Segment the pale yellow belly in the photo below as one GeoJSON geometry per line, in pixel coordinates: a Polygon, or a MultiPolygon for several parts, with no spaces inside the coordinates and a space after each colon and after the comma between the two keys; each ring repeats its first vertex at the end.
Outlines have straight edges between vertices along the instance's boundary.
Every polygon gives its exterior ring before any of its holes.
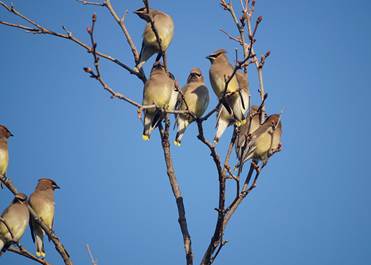
{"type": "Polygon", "coordinates": [[[272,138],[270,134],[268,133],[264,133],[257,139],[256,143],[255,156],[259,157],[259,158],[263,156],[270,150],[272,143],[272,138]]]}
{"type": "Polygon", "coordinates": [[[53,224],[54,212],[54,206],[49,204],[45,204],[42,209],[41,211],[37,212],[37,213],[39,216],[48,227],[49,228],[51,229],[53,224]]]}
{"type": "Polygon", "coordinates": [[[6,173],[8,165],[8,152],[4,150],[0,150],[0,175],[4,175],[6,173]]]}

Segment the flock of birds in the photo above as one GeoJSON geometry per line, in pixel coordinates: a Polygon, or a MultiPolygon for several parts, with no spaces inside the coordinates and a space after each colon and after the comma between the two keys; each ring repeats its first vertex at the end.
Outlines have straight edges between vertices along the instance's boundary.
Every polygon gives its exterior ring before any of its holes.
{"type": "MultiPolygon", "coordinates": [[[[156,63],[152,67],[150,77],[144,85],[143,100],[143,105],[155,105],[156,107],[144,110],[144,119],[143,140],[149,140],[152,132],[164,118],[164,113],[159,109],[174,110],[186,110],[194,114],[180,113],[176,115],[177,132],[174,143],[179,146],[181,142],[186,129],[196,118],[201,118],[208,106],[210,98],[201,70],[197,68],[193,68],[188,76],[187,83],[182,89],[184,100],[176,91],[174,78],[159,61],[162,54],[156,37],[150,22],[153,21],[161,41],[162,50],[166,51],[173,37],[174,25],[172,18],[164,12],[152,9],[140,8],[135,13],[141,18],[148,21],[143,35],[143,41],[139,60],[136,68],[139,72],[146,61],[152,56],[157,53],[156,63]]],[[[238,167],[250,159],[257,162],[262,161],[264,167],[269,157],[281,148],[281,122],[279,113],[261,118],[261,109],[257,106],[250,106],[249,85],[246,74],[239,71],[231,78],[234,69],[229,62],[224,49],[220,49],[206,57],[212,62],[209,72],[211,85],[216,95],[223,103],[218,110],[217,121],[217,129],[214,139],[215,145],[229,125],[235,125],[240,128],[235,144],[235,149],[239,162],[238,167]]],[[[49,229],[53,229],[55,207],[54,198],[54,191],[60,188],[54,180],[43,178],[38,181],[34,192],[28,197],[22,193],[18,193],[12,202],[3,212],[0,219],[0,251],[4,252],[13,244],[19,242],[29,224],[33,240],[36,246],[36,256],[45,257],[43,238],[45,232],[30,215],[28,208],[28,203],[49,229]]],[[[5,179],[9,160],[8,149],[8,139],[13,135],[4,125],[0,125],[0,177],[5,179]]]]}
{"type": "MultiPolygon", "coordinates": [[[[156,61],[151,70],[150,77],[144,85],[142,105],[153,105],[157,107],[144,109],[144,127],[142,136],[145,141],[149,140],[152,132],[164,118],[163,108],[169,111],[180,110],[186,113],[176,114],[176,121],[177,131],[174,144],[180,147],[186,128],[196,119],[202,117],[208,107],[210,99],[209,92],[200,69],[196,68],[191,69],[186,85],[182,89],[183,96],[179,94],[175,86],[174,76],[168,72],[160,62],[161,55],[169,46],[172,40],[174,31],[174,23],[171,16],[161,11],[153,9],[140,8],[134,13],[147,22],[143,35],[142,47],[136,68],[138,72],[148,59],[157,53],[156,61]],[[153,30],[151,20],[161,41],[161,48],[153,30]],[[190,111],[193,115],[185,112],[190,111]]],[[[220,49],[206,57],[210,61],[209,78],[214,92],[219,100],[223,103],[218,110],[216,132],[214,139],[216,145],[228,126],[235,125],[240,128],[236,146],[236,152],[240,162],[242,163],[250,159],[256,159],[266,163],[269,156],[280,149],[281,128],[280,115],[276,114],[261,119],[260,110],[257,106],[250,106],[250,94],[247,74],[240,71],[234,72],[234,68],[229,62],[225,49],[220,49]],[[250,109],[249,115],[245,116],[250,109]]]]}
{"type": "MultiPolygon", "coordinates": [[[[36,247],[36,255],[40,257],[45,257],[45,254],[43,238],[45,233],[41,226],[38,224],[30,214],[28,207],[28,203],[37,215],[51,231],[53,227],[55,210],[54,191],[60,187],[51,179],[43,178],[38,180],[35,190],[29,197],[22,193],[17,193],[11,203],[3,212],[0,219],[0,252],[4,252],[13,244],[19,243],[19,242],[29,224],[30,227],[31,235],[36,247]]],[[[5,125],[0,125],[0,178],[5,179],[9,161],[8,146],[8,139],[13,135],[5,125]]]]}

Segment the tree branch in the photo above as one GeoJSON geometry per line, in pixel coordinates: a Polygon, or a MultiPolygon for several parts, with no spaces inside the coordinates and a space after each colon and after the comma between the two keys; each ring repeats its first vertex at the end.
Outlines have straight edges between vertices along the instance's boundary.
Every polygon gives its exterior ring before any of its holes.
{"type": "Polygon", "coordinates": [[[179,185],[176,177],[170,150],[169,135],[170,121],[167,114],[165,121],[165,127],[164,131],[161,124],[159,127],[159,130],[161,138],[161,142],[163,150],[166,165],[167,169],[167,173],[172,190],[174,197],[175,197],[178,210],[178,220],[181,230],[183,237],[184,247],[186,255],[186,265],[193,265],[193,256],[191,242],[191,238],[188,229],[184,206],[183,199],[179,185]]]}
{"type": "MultiPolygon", "coordinates": [[[[13,6],[7,6],[4,2],[0,1],[0,5],[9,12],[19,17],[25,21],[31,24],[33,27],[28,26],[20,24],[16,24],[3,21],[0,21],[0,25],[3,25],[20,29],[27,32],[31,32],[35,34],[40,34],[49,35],[53,36],[72,41],[89,52],[93,49],[93,48],[86,44],[79,39],[74,36],[71,32],[64,27],[63,28],[66,33],[65,34],[61,33],[55,32],[35,22],[15,9],[13,6]]],[[[138,77],[144,83],[146,79],[142,72],[138,72],[134,70],[127,65],[123,63],[117,59],[111,56],[101,52],[97,51],[97,55],[114,63],[118,65],[123,68],[130,73],[138,77]]]]}
{"type": "Polygon", "coordinates": [[[223,223],[225,212],[225,190],[226,178],[225,171],[222,169],[220,157],[216,151],[216,147],[209,142],[205,137],[202,122],[202,120],[197,120],[198,130],[199,132],[198,139],[208,147],[210,151],[218,173],[219,187],[219,200],[217,212],[218,212],[218,216],[216,226],[210,243],[202,258],[201,265],[208,265],[212,263],[212,256],[214,252],[222,240],[223,234],[223,223]]]}
{"type": "Polygon", "coordinates": [[[27,258],[35,261],[43,265],[53,265],[44,259],[40,258],[39,258],[30,253],[29,251],[24,248],[20,246],[18,246],[18,249],[12,246],[8,248],[8,251],[23,256],[27,258]]]}

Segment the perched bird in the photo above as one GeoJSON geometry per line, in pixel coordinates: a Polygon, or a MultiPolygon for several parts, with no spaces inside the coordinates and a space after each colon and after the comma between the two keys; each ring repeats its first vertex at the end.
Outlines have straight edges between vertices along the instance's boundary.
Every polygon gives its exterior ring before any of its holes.
{"type": "Polygon", "coordinates": [[[151,18],[161,41],[161,44],[163,51],[166,51],[170,44],[173,37],[174,29],[174,24],[173,20],[171,16],[161,11],[153,9],[149,9],[149,12],[146,11],[148,10],[144,7],[133,12],[148,23],[147,24],[143,33],[143,38],[141,50],[139,59],[138,63],[136,67],[139,71],[143,65],[150,57],[156,53],[158,54],[156,61],[160,60],[161,54],[161,50],[150,22],[151,18]]]}
{"type": "MultiPolygon", "coordinates": [[[[230,64],[226,55],[226,51],[223,49],[219,49],[210,55],[206,57],[210,61],[211,65],[209,72],[210,81],[213,89],[219,100],[223,95],[225,91],[226,84],[226,80],[231,76],[233,72],[233,68],[230,64]]],[[[234,76],[229,83],[226,91],[227,95],[229,93],[238,92],[238,83],[237,78],[238,77],[234,76]]]]}
{"type": "MultiPolygon", "coordinates": [[[[160,108],[168,109],[171,97],[175,89],[174,86],[174,81],[169,74],[165,70],[163,65],[159,63],[155,63],[151,71],[150,78],[146,82],[144,86],[143,97],[143,105],[155,105],[160,108]]],[[[142,138],[146,141],[150,139],[151,134],[153,130],[163,118],[163,114],[162,111],[156,108],[149,108],[144,110],[144,128],[142,138]]]]}
{"type": "MultiPolygon", "coordinates": [[[[207,108],[209,103],[209,95],[208,88],[205,86],[203,77],[200,68],[193,68],[190,73],[187,80],[187,84],[182,88],[182,92],[187,105],[180,96],[178,99],[179,105],[178,110],[186,110],[188,105],[188,110],[192,112],[198,119],[203,115],[207,108]]],[[[193,122],[194,118],[188,114],[177,114],[176,124],[178,129],[174,143],[175,145],[180,146],[181,140],[188,125],[193,122]]]]}
{"type": "Polygon", "coordinates": [[[0,125],[0,176],[5,176],[7,171],[9,158],[8,151],[8,138],[14,135],[3,125],[0,125]]]}
{"type": "Polygon", "coordinates": [[[18,193],[15,197],[10,205],[4,211],[0,217],[5,221],[6,225],[0,220],[0,251],[5,252],[9,247],[11,245],[19,242],[25,231],[29,222],[30,214],[27,205],[27,196],[22,193],[18,193]],[[9,232],[8,227],[10,230],[9,232]]]}
{"type": "MultiPolygon", "coordinates": [[[[237,71],[235,75],[238,83],[239,92],[234,94],[230,97],[234,100],[233,111],[242,114],[242,118],[248,110],[249,108],[250,97],[249,88],[249,83],[247,78],[247,74],[242,73],[244,72],[237,71]]],[[[218,112],[216,129],[217,128],[216,134],[214,138],[214,143],[218,143],[220,138],[228,126],[229,126],[236,122],[236,126],[242,125],[245,123],[245,119],[237,123],[235,116],[227,111],[224,105],[221,106],[218,112]]]]}
{"type": "MultiPolygon", "coordinates": [[[[45,224],[49,229],[53,229],[55,207],[54,190],[61,188],[51,179],[43,178],[39,180],[34,192],[30,196],[29,203],[37,215],[45,224]]],[[[30,221],[30,225],[32,238],[35,243],[36,247],[36,255],[40,257],[45,257],[44,245],[43,240],[44,235],[44,231],[40,225],[31,217],[30,221]]]]}
{"type": "Polygon", "coordinates": [[[273,114],[266,119],[263,124],[259,125],[256,129],[257,124],[260,124],[259,119],[259,115],[255,115],[252,120],[251,124],[250,131],[249,131],[248,127],[242,128],[239,136],[237,141],[236,148],[237,155],[239,159],[242,164],[248,160],[252,159],[256,161],[262,161],[264,167],[265,166],[272,151],[277,148],[281,146],[280,140],[282,131],[281,127],[280,114],[273,114]]]}

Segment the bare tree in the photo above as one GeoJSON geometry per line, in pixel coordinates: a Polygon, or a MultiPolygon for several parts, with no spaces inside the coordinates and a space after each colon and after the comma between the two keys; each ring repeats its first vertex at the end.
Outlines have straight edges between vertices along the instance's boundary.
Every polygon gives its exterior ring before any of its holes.
{"type": "MultiPolygon", "coordinates": [[[[153,105],[143,105],[127,97],[123,92],[119,92],[110,86],[103,76],[100,65],[100,59],[107,60],[115,64],[145,83],[147,78],[143,70],[138,70],[104,52],[97,49],[97,43],[95,39],[95,26],[97,22],[97,15],[92,15],[91,23],[87,30],[91,42],[86,44],[65,27],[63,27],[63,32],[56,32],[30,18],[22,13],[13,6],[0,1],[0,6],[6,11],[21,19],[22,23],[14,23],[0,20],[1,25],[40,35],[48,35],[67,40],[74,43],[92,55],[93,67],[85,67],[84,71],[92,78],[96,79],[101,86],[112,98],[121,100],[135,107],[140,119],[142,111],[148,108],[155,108],[164,113],[165,119],[159,126],[162,147],[169,181],[177,207],[180,230],[182,234],[185,253],[186,265],[194,264],[192,246],[181,189],[177,180],[172,158],[169,140],[170,128],[169,114],[177,114],[184,113],[195,118],[198,129],[198,139],[209,151],[217,171],[217,180],[219,184],[217,216],[214,232],[200,262],[201,265],[209,265],[213,263],[227,242],[224,238],[226,226],[241,203],[257,186],[257,181],[262,169],[256,162],[252,161],[247,174],[244,178],[241,164],[236,176],[231,169],[230,160],[234,145],[240,129],[235,126],[227,151],[223,159],[216,146],[205,137],[203,125],[221,106],[226,95],[228,84],[239,69],[247,75],[250,65],[255,66],[259,82],[259,93],[261,101],[259,109],[259,113],[262,124],[265,117],[265,102],[267,98],[263,81],[263,68],[270,51],[259,57],[256,53],[254,47],[256,41],[255,35],[263,19],[260,15],[257,19],[253,18],[256,0],[239,0],[240,12],[236,12],[232,1],[219,0],[219,4],[231,17],[238,31],[238,37],[222,29],[220,30],[230,39],[238,43],[241,47],[243,58],[239,58],[236,50],[236,59],[232,75],[226,78],[226,84],[224,93],[214,108],[199,119],[189,109],[168,111],[153,105]],[[226,181],[235,181],[236,189],[235,197],[230,205],[226,204],[226,181]],[[249,183],[254,175],[253,182],[249,183]]],[[[106,9],[120,28],[131,50],[134,62],[137,64],[139,60],[139,52],[132,39],[125,22],[127,11],[120,17],[109,0],[103,0],[103,2],[96,2],[80,0],[81,4],[106,9]]],[[[30,213],[42,227],[54,245],[66,265],[73,265],[72,261],[67,251],[55,233],[48,228],[29,205],[30,213]]],[[[10,251],[28,258],[44,265],[50,265],[47,261],[36,257],[22,247],[10,247],[10,251]]],[[[169,71],[166,59],[166,52],[163,48],[160,38],[152,18],[150,24],[155,35],[162,54],[162,61],[167,72],[169,71]]],[[[14,194],[18,193],[12,182],[8,179],[1,177],[1,182],[14,194]]],[[[180,95],[180,100],[187,104],[176,80],[175,85],[180,95]]],[[[91,259],[91,264],[97,264],[88,245],[87,250],[91,259]]],[[[143,0],[145,8],[149,12],[149,0],[143,0]]],[[[246,119],[252,119],[251,114],[246,119]]],[[[275,150],[272,154],[281,150],[275,150]]]]}

